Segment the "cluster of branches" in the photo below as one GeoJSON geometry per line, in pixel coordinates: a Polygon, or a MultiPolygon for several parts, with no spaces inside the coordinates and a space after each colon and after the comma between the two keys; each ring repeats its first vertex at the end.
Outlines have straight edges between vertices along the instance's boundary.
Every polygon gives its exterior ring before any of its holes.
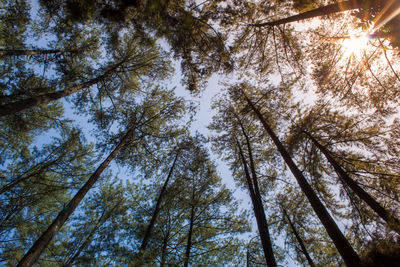
{"type": "Polygon", "coordinates": [[[398,114],[399,66],[394,63],[398,59],[399,7],[396,1],[351,0],[324,5],[319,1],[196,1],[121,0],[103,1],[57,0],[33,2],[9,0],[1,2],[0,49],[1,64],[0,117],[1,179],[0,195],[3,204],[0,212],[1,262],[29,266],[38,263],[70,266],[75,264],[152,266],[157,265],[217,265],[264,264],[275,266],[291,257],[301,264],[316,265],[379,266],[398,261],[400,256],[397,238],[400,233],[399,210],[399,121],[393,117],[398,114]],[[213,147],[230,165],[238,184],[249,192],[260,241],[250,240],[246,246],[234,235],[248,231],[247,213],[238,214],[238,205],[230,191],[224,187],[208,154],[204,137],[187,133],[195,106],[161,85],[173,73],[172,58],[180,60],[183,85],[192,93],[198,93],[213,73],[233,72],[240,82],[226,85],[224,92],[213,104],[217,114],[209,128],[215,131],[213,147]],[[340,41],[356,29],[366,30],[371,39],[360,55],[347,54],[340,41]],[[318,25],[291,27],[292,22],[300,23],[318,17],[318,25]],[[111,169],[123,167],[123,177],[114,177],[111,169]],[[38,5],[38,14],[34,14],[31,5],[38,5]],[[278,247],[284,241],[285,249],[278,247]]]}
{"type": "Polygon", "coordinates": [[[211,18],[206,5],[204,11],[181,1],[83,1],[47,1],[31,2],[20,0],[1,2],[1,79],[0,106],[1,128],[0,229],[1,235],[0,264],[23,266],[55,264],[61,266],[84,265],[188,265],[193,262],[223,264],[233,264],[240,259],[241,244],[236,235],[249,230],[245,212],[239,213],[237,201],[233,199],[232,192],[224,187],[206,148],[206,139],[200,135],[191,136],[188,130],[195,107],[191,102],[175,95],[173,90],[162,85],[172,74],[172,55],[182,61],[183,82],[190,91],[197,92],[212,72],[229,69],[229,57],[223,43],[223,38],[208,22],[211,18]],[[158,44],[162,37],[173,49],[167,52],[158,44]],[[114,173],[120,167],[123,171],[118,176],[114,173]]]}

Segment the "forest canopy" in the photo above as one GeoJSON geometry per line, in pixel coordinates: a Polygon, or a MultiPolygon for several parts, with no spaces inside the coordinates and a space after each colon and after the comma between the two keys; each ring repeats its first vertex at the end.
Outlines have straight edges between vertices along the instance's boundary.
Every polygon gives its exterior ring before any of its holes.
{"type": "Polygon", "coordinates": [[[0,266],[190,266],[399,266],[400,256],[400,2],[393,0],[354,0],[342,1],[320,0],[263,1],[215,0],[0,0],[0,266]],[[208,117],[211,123],[201,129],[196,124],[208,117]],[[212,112],[204,113],[198,103],[212,107],[212,112]],[[211,101],[205,103],[204,94],[212,94],[211,101]]]}

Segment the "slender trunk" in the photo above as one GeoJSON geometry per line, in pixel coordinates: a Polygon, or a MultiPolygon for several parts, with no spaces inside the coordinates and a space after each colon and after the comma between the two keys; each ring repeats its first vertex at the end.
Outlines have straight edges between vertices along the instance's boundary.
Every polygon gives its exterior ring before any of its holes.
{"type": "Polygon", "coordinates": [[[331,155],[329,151],[321,144],[308,132],[304,131],[304,132],[312,141],[324,155],[332,166],[338,175],[341,181],[351,188],[352,191],[362,200],[374,211],[378,214],[379,217],[386,221],[389,227],[393,230],[400,234],[400,221],[396,218],[388,211],[383,207],[370,195],[353,180],[340,165],[331,155]]]}
{"type": "Polygon", "coordinates": [[[282,211],[288,222],[290,227],[292,230],[301,248],[301,250],[308,262],[311,267],[315,267],[315,265],[306,248],[304,243],[296,229],[293,223],[287,213],[285,209],[283,207],[282,211]]]}
{"type": "Polygon", "coordinates": [[[250,168],[253,179],[254,191],[256,207],[257,211],[258,209],[261,225],[262,233],[259,234],[263,236],[262,240],[264,251],[264,253],[266,248],[266,259],[268,267],[275,267],[277,266],[275,258],[273,251],[271,239],[269,232],[268,225],[266,218],[265,212],[260,193],[258,181],[255,169],[251,146],[249,138],[243,126],[240,121],[241,129],[242,127],[242,132],[245,137],[249,155],[250,164],[250,168]]]}
{"type": "Polygon", "coordinates": [[[248,168],[242,149],[238,141],[236,140],[237,145],[239,150],[239,155],[240,155],[244,171],[247,184],[252,202],[253,202],[253,208],[254,210],[254,205],[255,195],[253,186],[248,168]]]}
{"type": "Polygon", "coordinates": [[[76,259],[80,254],[87,246],[92,239],[93,236],[97,230],[100,225],[100,223],[101,217],[100,219],[96,225],[91,231],[84,241],[73,256],[62,266],[67,267],[73,266],[72,265],[76,259]]]}
{"type": "Polygon", "coordinates": [[[49,50],[39,49],[35,50],[31,50],[13,49],[0,49],[0,57],[3,56],[25,56],[40,55],[44,55],[62,53],[67,52],[69,51],[59,49],[49,50]]]}
{"type": "MultiPolygon", "coordinates": [[[[250,193],[251,199],[260,237],[266,261],[268,266],[273,266],[273,267],[277,266],[276,263],[272,247],[272,243],[270,237],[268,228],[268,224],[266,218],[264,209],[259,191],[255,192],[254,189],[255,185],[253,186],[247,164],[245,160],[243,152],[240,145],[237,140],[237,144],[242,162],[245,174],[246,179],[250,193]]],[[[253,176],[255,182],[257,182],[257,189],[258,187],[257,176],[253,176]]],[[[251,166],[252,171],[254,175],[254,166],[251,166]]]]}
{"type": "Polygon", "coordinates": [[[306,196],[317,215],[337,249],[347,266],[358,267],[363,266],[359,257],[341,231],[310,185],[302,173],[298,168],[285,148],[266,121],[260,112],[248,98],[246,97],[247,102],[261,122],[265,130],[271,138],[286,163],[297,181],[302,191],[306,196]]]}
{"type": "Polygon", "coordinates": [[[317,17],[336,13],[360,8],[363,7],[363,0],[348,0],[350,1],[345,1],[332,4],[311,10],[292,16],[274,21],[254,24],[250,24],[250,26],[260,27],[269,26],[276,26],[284,24],[293,22],[297,22],[303,20],[317,17]]]}
{"type": "Polygon", "coordinates": [[[169,236],[169,231],[166,237],[165,237],[163,241],[162,252],[160,266],[161,267],[165,266],[167,251],[168,240],[169,236]]]}
{"type": "Polygon", "coordinates": [[[122,201],[119,201],[113,208],[106,213],[106,212],[107,211],[103,210],[102,214],[99,219],[98,219],[96,224],[90,232],[86,239],[81,245],[76,252],[67,262],[64,266],[65,267],[70,267],[83,250],[85,249],[92,239],[92,238],[100,226],[106,222],[112,215],[115,209],[120,206],[120,205],[122,201]]]}
{"type": "Polygon", "coordinates": [[[175,157],[175,158],[171,167],[168,174],[167,178],[164,183],[162,187],[156,202],[152,217],[149,224],[147,228],[141,245],[140,250],[141,251],[145,250],[149,239],[157,218],[160,211],[160,207],[167,187],[170,179],[172,175],[175,165],[179,155],[179,148],[178,150],[175,157]]]}
{"type": "Polygon", "coordinates": [[[97,181],[104,170],[116,156],[119,152],[128,142],[131,138],[131,137],[134,128],[130,128],[115,149],[112,152],[101,164],[91,176],[88,180],[67,205],[58,215],[47,229],[37,240],[30,249],[24,256],[20,261],[17,266],[24,267],[31,266],[37,261],[41,254],[69,217],[74,211],[87,193],[97,181]]]}
{"type": "Polygon", "coordinates": [[[194,211],[195,207],[193,205],[191,209],[190,224],[189,229],[187,242],[185,254],[184,267],[188,267],[189,263],[190,252],[192,244],[192,237],[194,221],[194,211]]]}
{"type": "Polygon", "coordinates": [[[68,88],[64,90],[39,95],[22,100],[6,104],[0,106],[0,117],[13,114],[23,110],[44,104],[47,104],[53,101],[55,101],[67,96],[71,95],[81,90],[89,87],[99,82],[106,77],[112,73],[115,69],[119,67],[122,63],[118,63],[108,70],[103,74],[95,78],[81,84],[68,88]]]}

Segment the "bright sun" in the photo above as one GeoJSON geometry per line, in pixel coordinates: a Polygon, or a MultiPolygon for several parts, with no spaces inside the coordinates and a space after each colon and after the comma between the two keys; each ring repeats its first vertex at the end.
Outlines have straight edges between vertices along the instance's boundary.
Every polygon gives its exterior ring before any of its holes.
{"type": "Polygon", "coordinates": [[[344,56],[354,56],[358,57],[362,56],[368,44],[369,40],[368,35],[364,34],[354,34],[352,35],[351,35],[343,41],[341,45],[342,45],[344,56]]]}

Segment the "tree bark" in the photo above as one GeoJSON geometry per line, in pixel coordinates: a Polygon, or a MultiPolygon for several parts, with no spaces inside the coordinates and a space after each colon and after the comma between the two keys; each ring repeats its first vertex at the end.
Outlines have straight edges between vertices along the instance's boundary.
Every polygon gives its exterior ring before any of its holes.
{"type": "Polygon", "coordinates": [[[26,109],[41,105],[42,104],[47,104],[53,101],[55,101],[67,96],[71,95],[81,90],[89,87],[99,82],[103,79],[109,75],[122,64],[122,61],[108,70],[103,74],[95,78],[81,84],[68,88],[64,90],[50,93],[43,94],[32,97],[7,104],[1,105],[0,108],[0,117],[13,114],[26,109]]]}
{"type": "Polygon", "coordinates": [[[357,182],[352,179],[340,165],[332,156],[328,150],[313,137],[309,132],[303,131],[312,141],[324,155],[332,166],[338,175],[341,181],[349,187],[350,187],[353,192],[370,207],[373,211],[377,213],[379,217],[386,221],[389,227],[393,230],[400,234],[400,221],[396,218],[388,211],[383,207],[370,195],[361,187],[359,186],[357,182]]]}
{"type": "Polygon", "coordinates": [[[245,97],[247,102],[262,124],[265,130],[271,138],[286,163],[297,181],[302,191],[306,196],[317,215],[337,249],[347,266],[362,267],[363,265],[359,257],[341,231],[310,185],[302,173],[298,168],[285,148],[266,121],[263,116],[246,95],[245,97]]]}
{"type": "Polygon", "coordinates": [[[191,209],[190,223],[188,235],[187,243],[186,247],[184,263],[184,267],[188,267],[189,263],[190,252],[192,244],[192,238],[194,221],[194,217],[195,211],[194,213],[195,208],[193,205],[191,209]]]}
{"type": "Polygon", "coordinates": [[[254,24],[250,24],[248,25],[258,27],[271,26],[276,26],[293,22],[297,22],[303,20],[317,17],[331,14],[351,10],[358,9],[363,6],[363,0],[348,0],[350,1],[345,1],[332,4],[311,10],[292,16],[274,21],[254,24]]]}
{"type": "Polygon", "coordinates": [[[174,168],[180,152],[179,148],[174,159],[174,160],[167,177],[162,187],[156,202],[152,217],[149,224],[147,228],[141,245],[140,250],[141,251],[145,250],[152,231],[154,227],[156,220],[160,211],[160,207],[167,187],[170,179],[172,175],[174,168]]]}
{"type": "Polygon", "coordinates": [[[30,249],[24,256],[20,261],[17,266],[24,267],[32,266],[38,259],[42,253],[65,222],[74,211],[87,193],[97,181],[104,170],[116,156],[123,147],[130,141],[132,134],[134,128],[130,128],[117,146],[112,152],[101,164],[91,176],[88,180],[83,186],[75,195],[72,199],[64,209],[60,211],[58,215],[47,229],[37,240],[30,249]]]}
{"type": "Polygon", "coordinates": [[[293,232],[301,248],[301,250],[306,259],[311,267],[315,267],[315,265],[307,250],[303,241],[296,229],[294,225],[289,216],[284,208],[282,208],[283,213],[287,220],[289,224],[289,225],[293,232]]]}
{"type": "MultiPolygon", "coordinates": [[[[253,207],[253,210],[255,214],[256,220],[261,241],[267,265],[273,267],[277,266],[272,247],[272,243],[271,241],[264,209],[259,191],[255,192],[254,187],[255,189],[255,184],[252,183],[250,175],[247,164],[245,160],[243,152],[241,147],[238,141],[236,140],[243,166],[247,183],[249,190],[253,207]]],[[[257,189],[258,187],[258,183],[255,176],[254,182],[257,182],[257,189]]],[[[254,166],[251,166],[252,172],[254,171],[254,166]]]]}
{"type": "Polygon", "coordinates": [[[12,49],[0,49],[0,57],[3,56],[23,56],[42,55],[55,54],[60,53],[69,52],[69,51],[58,49],[48,50],[42,49],[32,50],[12,49]]]}

